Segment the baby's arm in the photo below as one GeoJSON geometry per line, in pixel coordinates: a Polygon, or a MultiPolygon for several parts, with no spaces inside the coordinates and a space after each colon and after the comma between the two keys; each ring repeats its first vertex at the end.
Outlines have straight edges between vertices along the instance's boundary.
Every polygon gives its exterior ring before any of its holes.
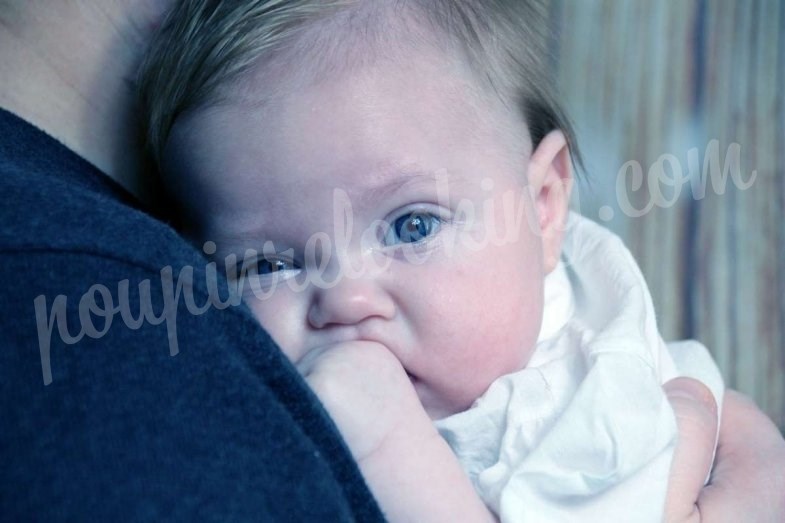
{"type": "Polygon", "coordinates": [[[399,361],[381,344],[369,342],[349,342],[330,346],[313,352],[313,356],[299,365],[301,371],[334,420],[358,463],[365,479],[389,521],[495,521],[494,517],[478,496],[448,445],[440,436],[423,408],[409,379],[399,361]]]}
{"type": "MultiPolygon", "coordinates": [[[[358,462],[365,478],[390,521],[491,521],[495,519],[476,494],[449,448],[434,429],[400,363],[383,345],[367,342],[353,342],[327,347],[299,367],[333,418],[358,462]]],[[[714,399],[705,387],[692,380],[677,379],[664,386],[679,421],[680,441],[669,480],[667,522],[760,521],[780,521],[785,511],[784,484],[785,442],[771,422],[750,403],[731,392],[726,397],[716,465],[710,486],[702,487],[713,449],[717,408],[704,406],[714,399]]]]}

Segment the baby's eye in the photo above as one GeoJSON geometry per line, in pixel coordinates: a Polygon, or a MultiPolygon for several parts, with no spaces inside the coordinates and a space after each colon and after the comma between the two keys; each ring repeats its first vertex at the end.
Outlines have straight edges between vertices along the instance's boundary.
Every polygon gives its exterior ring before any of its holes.
{"type": "Polygon", "coordinates": [[[256,263],[256,271],[258,275],[270,275],[276,273],[292,270],[299,270],[299,267],[294,262],[278,259],[273,259],[261,258],[256,263]]]}
{"type": "Polygon", "coordinates": [[[384,242],[387,245],[392,245],[400,243],[417,243],[436,233],[440,229],[442,222],[441,218],[430,213],[421,211],[416,211],[402,215],[393,221],[385,235],[384,242]]]}
{"type": "Polygon", "coordinates": [[[266,254],[257,256],[255,252],[253,257],[246,253],[246,258],[238,265],[237,276],[242,279],[251,278],[260,278],[264,280],[296,275],[300,270],[299,264],[292,260],[291,256],[283,253],[279,254],[273,252],[266,254]]]}
{"type": "Polygon", "coordinates": [[[292,249],[282,252],[276,252],[272,248],[268,251],[265,245],[265,251],[261,253],[249,249],[233,271],[227,268],[227,278],[237,286],[236,291],[245,297],[251,293],[262,300],[282,282],[291,278],[297,278],[301,273],[300,264],[293,260],[293,253],[292,249]]]}

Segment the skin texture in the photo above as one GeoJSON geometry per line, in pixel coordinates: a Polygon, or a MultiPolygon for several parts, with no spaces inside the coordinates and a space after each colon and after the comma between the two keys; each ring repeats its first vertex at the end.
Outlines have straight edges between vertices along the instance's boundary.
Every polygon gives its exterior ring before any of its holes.
{"type": "Polygon", "coordinates": [[[174,128],[168,163],[175,175],[195,180],[182,202],[192,217],[192,233],[201,241],[215,241],[222,257],[231,252],[240,257],[248,246],[262,252],[265,242],[272,242],[276,249],[261,262],[267,271],[277,261],[281,271],[260,277],[263,287],[279,286],[265,299],[247,298],[256,316],[295,364],[302,364],[327,345],[360,340],[381,343],[402,363],[430,417],[437,418],[464,410],[498,377],[524,367],[535,345],[542,315],[544,277],[558,257],[559,238],[549,231],[560,228],[566,215],[570,168],[565,139],[558,131],[545,140],[532,176],[528,157],[501,135],[501,109],[488,105],[482,118],[473,106],[484,103],[468,93],[472,80],[460,71],[447,68],[442,75],[432,75],[435,60],[419,56],[402,65],[378,65],[347,74],[266,104],[225,104],[197,113],[174,128]],[[341,240],[336,222],[346,214],[336,207],[336,190],[341,190],[351,207],[352,237],[341,240]],[[328,237],[332,248],[311,257],[308,242],[319,235],[328,237]],[[312,279],[311,285],[286,286],[286,279],[312,279]],[[405,236],[418,222],[425,230],[415,238],[405,236]]]}
{"type": "Polygon", "coordinates": [[[56,138],[137,196],[145,194],[141,143],[138,129],[135,84],[135,75],[150,35],[171,3],[171,0],[88,0],[57,2],[42,0],[5,0],[0,7],[0,63],[0,105],[23,117],[56,138]]]}

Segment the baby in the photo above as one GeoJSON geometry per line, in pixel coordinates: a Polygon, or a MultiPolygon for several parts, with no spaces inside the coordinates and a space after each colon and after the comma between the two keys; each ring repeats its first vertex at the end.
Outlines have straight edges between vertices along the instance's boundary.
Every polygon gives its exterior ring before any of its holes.
{"type": "MultiPolygon", "coordinates": [[[[546,73],[543,7],[532,1],[409,0],[393,1],[192,1],[179,3],[153,46],[141,76],[150,147],[176,208],[182,230],[222,264],[255,315],[305,377],[337,423],[377,499],[391,520],[439,521],[593,519],[660,520],[676,427],[659,383],[678,374],[656,331],[650,298],[638,270],[616,238],[568,211],[575,146],[571,128],[555,101],[546,73]]],[[[690,369],[711,366],[700,348],[692,347],[690,369]]]]}

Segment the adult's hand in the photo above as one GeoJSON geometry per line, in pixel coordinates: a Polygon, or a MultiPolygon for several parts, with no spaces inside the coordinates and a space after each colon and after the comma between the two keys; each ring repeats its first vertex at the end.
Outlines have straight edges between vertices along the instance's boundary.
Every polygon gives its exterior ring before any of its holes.
{"type": "Polygon", "coordinates": [[[717,420],[716,405],[708,389],[696,381],[680,377],[665,385],[665,390],[675,411],[679,428],[679,439],[670,476],[666,512],[666,522],[708,523],[725,522],[785,522],[785,440],[774,425],[749,399],[734,391],[726,391],[715,463],[709,484],[703,485],[712,458],[717,420]]]}

